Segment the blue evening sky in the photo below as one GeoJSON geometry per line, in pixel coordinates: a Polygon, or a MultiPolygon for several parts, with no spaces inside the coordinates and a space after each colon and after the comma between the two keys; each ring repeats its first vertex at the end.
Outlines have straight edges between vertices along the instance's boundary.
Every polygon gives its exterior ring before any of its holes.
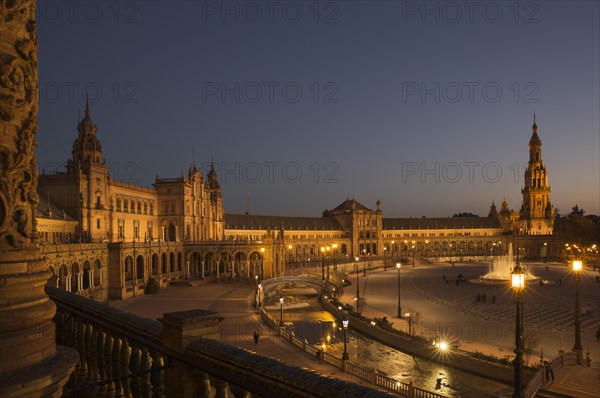
{"type": "Polygon", "coordinates": [[[519,209],[533,115],[535,113],[552,188],[551,201],[564,214],[576,203],[590,213],[600,214],[600,79],[600,3],[596,1],[427,1],[297,1],[283,2],[219,1],[95,1],[69,2],[39,0],[38,5],[40,96],[38,147],[40,169],[55,170],[69,158],[78,117],[82,117],[87,91],[105,156],[115,179],[150,187],[156,175],[175,178],[193,162],[206,170],[212,158],[221,178],[226,212],[250,212],[260,214],[317,216],[350,196],[373,208],[380,197],[385,216],[446,216],[467,210],[485,216],[493,199],[498,206],[505,196],[511,208],[519,209]]]}

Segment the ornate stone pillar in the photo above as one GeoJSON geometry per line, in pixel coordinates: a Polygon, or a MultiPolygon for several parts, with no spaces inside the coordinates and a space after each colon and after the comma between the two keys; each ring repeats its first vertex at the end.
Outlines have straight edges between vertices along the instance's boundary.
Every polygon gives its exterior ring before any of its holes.
{"type": "Polygon", "coordinates": [[[49,277],[47,262],[43,260],[36,241],[35,215],[38,203],[37,186],[37,165],[34,151],[37,128],[38,98],[37,51],[37,37],[35,29],[35,0],[0,0],[0,104],[0,354],[0,394],[3,398],[27,395],[45,397],[62,395],[62,388],[73,371],[78,358],[75,351],[55,345],[55,325],[51,321],[55,313],[55,306],[45,293],[44,287],[49,277]]]}

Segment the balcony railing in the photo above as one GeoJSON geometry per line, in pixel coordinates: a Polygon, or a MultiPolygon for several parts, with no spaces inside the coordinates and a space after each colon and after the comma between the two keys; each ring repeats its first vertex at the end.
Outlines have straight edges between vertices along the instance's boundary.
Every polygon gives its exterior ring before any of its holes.
{"type": "Polygon", "coordinates": [[[109,397],[232,397],[310,397],[315,396],[342,397],[391,397],[386,393],[355,384],[322,376],[307,370],[294,367],[212,339],[198,337],[198,325],[218,328],[218,314],[202,310],[165,314],[161,322],[136,316],[47,285],[46,291],[57,307],[55,321],[57,328],[56,335],[58,344],[76,349],[81,358],[72,381],[65,390],[65,396],[78,396],[83,392],[109,397]]]}

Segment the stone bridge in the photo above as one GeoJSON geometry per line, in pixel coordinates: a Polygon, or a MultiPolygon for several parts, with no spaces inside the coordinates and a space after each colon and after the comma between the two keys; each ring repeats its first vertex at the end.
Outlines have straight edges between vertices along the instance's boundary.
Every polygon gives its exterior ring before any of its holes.
{"type": "Polygon", "coordinates": [[[303,276],[283,276],[275,278],[266,279],[261,282],[261,287],[259,292],[260,296],[260,302],[264,302],[264,298],[272,296],[275,293],[279,287],[291,284],[301,285],[315,289],[318,295],[321,296],[324,286],[327,283],[318,278],[303,276]]]}

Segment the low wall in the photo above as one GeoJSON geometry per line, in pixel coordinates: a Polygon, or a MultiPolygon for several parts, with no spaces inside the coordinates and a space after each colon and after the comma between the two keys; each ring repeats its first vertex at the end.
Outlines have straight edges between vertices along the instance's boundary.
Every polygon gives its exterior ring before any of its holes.
{"type": "MultiPolygon", "coordinates": [[[[455,350],[448,351],[448,355],[444,356],[437,355],[436,349],[431,342],[424,342],[419,339],[401,335],[396,333],[390,332],[374,326],[337,308],[327,300],[322,300],[325,309],[340,320],[349,319],[349,324],[353,329],[382,343],[405,353],[423,358],[482,377],[496,381],[505,384],[512,385],[514,380],[514,368],[510,366],[506,366],[496,363],[471,357],[465,351],[455,350]]],[[[532,372],[529,372],[524,369],[523,376],[526,382],[533,376],[532,372]]]]}

